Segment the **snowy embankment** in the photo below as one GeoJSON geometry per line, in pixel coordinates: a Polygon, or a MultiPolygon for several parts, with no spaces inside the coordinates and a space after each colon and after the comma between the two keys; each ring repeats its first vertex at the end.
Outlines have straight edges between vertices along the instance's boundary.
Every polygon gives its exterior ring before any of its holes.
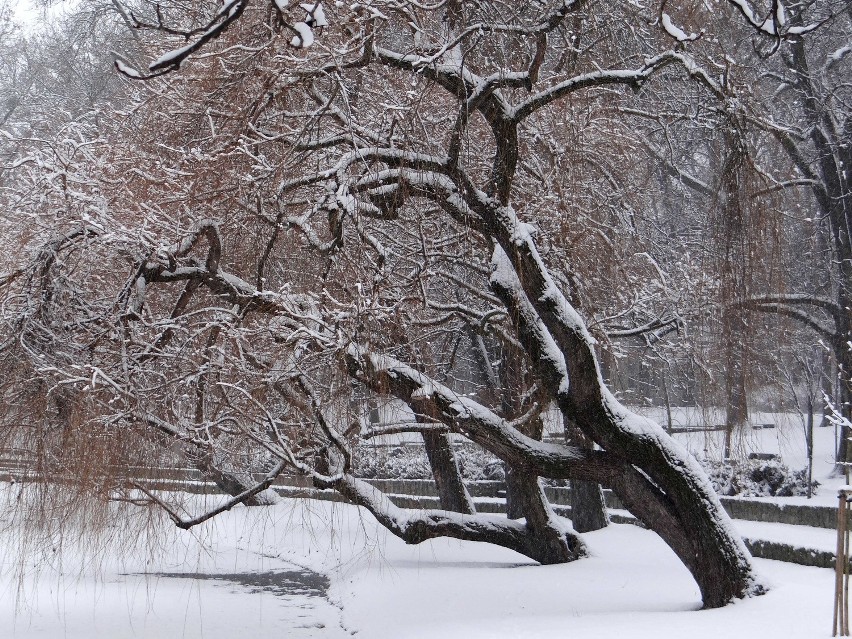
{"type": "Polygon", "coordinates": [[[758,568],[774,587],[770,594],[718,610],[699,611],[698,589],[674,555],[654,534],[625,524],[585,536],[595,556],[572,564],[542,567],[513,552],[493,546],[442,539],[408,547],[376,525],[370,516],[354,506],[286,500],[267,509],[237,509],[191,532],[167,530],[161,551],[122,551],[120,546],[104,552],[71,547],[43,549],[41,571],[33,572],[34,554],[19,582],[14,579],[15,550],[4,537],[0,625],[6,638],[27,639],[58,637],[174,637],[220,639],[251,636],[328,637],[404,638],[409,637],[473,638],[562,637],[703,638],[826,637],[831,620],[832,572],[758,560],[758,568]],[[309,586],[284,597],[263,586],[277,573],[309,575],[309,586]],[[174,573],[206,574],[208,579],[179,578],[174,573]],[[16,616],[14,611],[16,595],[24,602],[16,616]],[[329,587],[324,584],[314,573],[328,575],[329,587]],[[263,579],[245,576],[264,572],[263,579]]]}

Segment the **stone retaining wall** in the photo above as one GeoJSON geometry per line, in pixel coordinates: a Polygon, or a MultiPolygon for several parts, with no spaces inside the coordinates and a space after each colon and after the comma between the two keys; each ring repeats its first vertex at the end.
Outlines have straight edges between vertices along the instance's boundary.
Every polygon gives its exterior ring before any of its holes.
{"type": "Polygon", "coordinates": [[[837,529],[837,508],[828,506],[786,504],[757,500],[729,497],[721,497],[722,504],[732,518],[752,521],[781,523],[832,529],[837,529]]]}

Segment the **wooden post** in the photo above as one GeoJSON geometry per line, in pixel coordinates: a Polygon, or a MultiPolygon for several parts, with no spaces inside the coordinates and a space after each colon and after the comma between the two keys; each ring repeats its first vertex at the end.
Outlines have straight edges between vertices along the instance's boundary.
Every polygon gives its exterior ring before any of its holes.
{"type": "Polygon", "coordinates": [[[849,540],[848,529],[849,519],[848,515],[849,511],[849,491],[840,491],[843,496],[841,501],[842,507],[841,521],[842,528],[840,533],[842,550],[841,551],[841,586],[839,606],[840,606],[840,626],[839,630],[842,636],[849,636],[848,611],[848,584],[849,540]]]}
{"type": "Polygon", "coordinates": [[[849,557],[850,537],[849,522],[850,504],[849,500],[852,493],[852,487],[844,486],[838,494],[837,533],[837,546],[835,568],[835,593],[833,623],[833,636],[849,636],[849,606],[848,602],[849,584],[849,557]]]}

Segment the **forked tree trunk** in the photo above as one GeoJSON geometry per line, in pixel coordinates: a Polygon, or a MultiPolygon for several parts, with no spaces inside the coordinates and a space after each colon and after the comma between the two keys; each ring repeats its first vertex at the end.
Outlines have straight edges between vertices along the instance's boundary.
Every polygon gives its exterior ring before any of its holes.
{"type": "MultiPolygon", "coordinates": [[[[699,586],[706,608],[723,606],[735,598],[763,592],[751,573],[750,557],[741,540],[733,531],[719,501],[697,463],[658,427],[629,413],[608,397],[603,396],[604,403],[582,411],[569,405],[580,425],[609,445],[609,449],[601,451],[542,443],[522,435],[503,419],[473,400],[463,397],[393,358],[366,352],[353,345],[347,350],[346,363],[349,374],[378,392],[388,393],[411,404],[416,411],[455,428],[494,454],[506,459],[513,466],[541,476],[596,481],[612,488],[630,511],[665,540],[692,573],[699,586]]],[[[483,537],[478,527],[463,529],[455,526],[443,533],[465,539],[500,543],[483,537]]],[[[524,525],[524,547],[540,554],[542,536],[524,525]]],[[[501,528],[515,530],[523,524],[502,518],[501,528]]],[[[418,520],[418,524],[436,532],[435,524],[418,520]]]]}
{"type": "Polygon", "coordinates": [[[555,515],[542,489],[538,476],[532,473],[521,473],[515,472],[515,498],[526,520],[527,527],[531,530],[533,536],[539,543],[541,556],[549,558],[546,563],[565,563],[585,554],[576,537],[566,533],[565,529],[556,523],[555,515]]]}

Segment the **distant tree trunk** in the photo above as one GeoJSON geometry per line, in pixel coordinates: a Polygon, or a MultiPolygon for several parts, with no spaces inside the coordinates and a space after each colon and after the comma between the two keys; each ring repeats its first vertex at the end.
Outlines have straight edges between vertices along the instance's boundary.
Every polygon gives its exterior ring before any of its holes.
{"type": "Polygon", "coordinates": [[[723,317],[724,380],[725,388],[725,406],[726,410],[724,456],[725,460],[733,456],[733,433],[741,433],[748,421],[748,412],[746,378],[747,352],[744,339],[748,328],[741,313],[728,310],[723,317]]]}
{"type": "MultiPolygon", "coordinates": [[[[790,56],[784,59],[789,69],[795,73],[795,88],[800,96],[803,119],[809,142],[816,152],[816,161],[811,160],[809,153],[803,153],[799,141],[791,138],[781,138],[785,148],[802,173],[813,180],[812,191],[821,214],[827,218],[831,235],[832,261],[836,268],[836,296],[837,306],[833,317],[835,324],[833,347],[839,378],[836,408],[848,421],[852,415],[852,353],[849,345],[852,340],[852,225],[852,176],[848,168],[852,162],[852,145],[848,144],[850,121],[847,117],[845,126],[836,120],[829,104],[833,100],[832,93],[826,93],[819,79],[821,72],[811,73],[804,39],[793,39],[790,44],[790,56]]],[[[852,452],[849,445],[850,428],[842,426],[838,445],[835,472],[843,472],[852,452]]],[[[795,16],[794,24],[801,25],[802,16],[795,16]]]]}
{"type": "Polygon", "coordinates": [[[424,444],[435,482],[442,509],[467,514],[475,514],[475,507],[468,491],[463,482],[454,451],[448,435],[444,433],[424,432],[423,436],[424,444]]]}
{"type": "MultiPolygon", "coordinates": [[[[843,341],[839,338],[834,350],[838,369],[838,392],[836,409],[846,421],[840,428],[836,459],[836,474],[846,474],[848,465],[852,459],[852,446],[850,446],[850,437],[852,437],[852,430],[847,424],[852,421],[852,350],[848,344],[839,342],[843,341]]],[[[848,334],[849,327],[839,327],[839,335],[848,334]]]]}
{"type": "MultiPolygon", "coordinates": [[[[579,533],[595,531],[607,527],[610,523],[602,488],[599,483],[573,479],[570,483],[571,487],[571,518],[574,529],[579,533]]],[[[574,423],[565,420],[565,438],[567,443],[576,445],[590,450],[594,448],[592,443],[574,423]]]]}
{"type": "Polygon", "coordinates": [[[610,523],[606,507],[603,491],[599,483],[577,480],[572,480],[571,485],[571,518],[574,529],[580,533],[595,531],[607,527],[610,523]]]}
{"type": "Polygon", "coordinates": [[[668,378],[665,367],[663,368],[661,377],[666,413],[666,432],[671,435],[673,431],[673,421],[671,401],[668,385],[668,378]]]}
{"type": "Polygon", "coordinates": [[[746,164],[748,155],[743,136],[736,122],[731,120],[724,131],[724,159],[718,186],[716,207],[719,217],[716,227],[722,309],[721,318],[721,339],[725,405],[726,411],[724,457],[731,458],[733,434],[742,430],[748,419],[746,379],[748,364],[747,340],[749,328],[746,318],[747,310],[732,303],[748,294],[751,272],[749,238],[750,230],[746,164]]]}

